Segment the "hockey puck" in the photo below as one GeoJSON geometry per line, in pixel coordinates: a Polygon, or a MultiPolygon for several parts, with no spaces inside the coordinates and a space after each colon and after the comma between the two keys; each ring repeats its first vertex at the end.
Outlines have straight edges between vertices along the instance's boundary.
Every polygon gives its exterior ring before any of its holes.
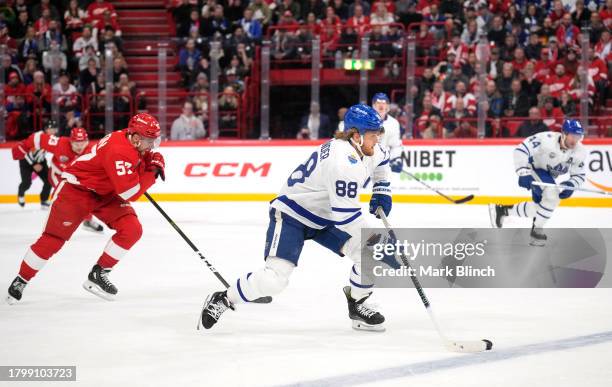
{"type": "Polygon", "coordinates": [[[481,340],[486,343],[486,349],[484,350],[488,350],[487,351],[492,349],[493,345],[493,344],[490,340],[486,339],[481,340]]]}

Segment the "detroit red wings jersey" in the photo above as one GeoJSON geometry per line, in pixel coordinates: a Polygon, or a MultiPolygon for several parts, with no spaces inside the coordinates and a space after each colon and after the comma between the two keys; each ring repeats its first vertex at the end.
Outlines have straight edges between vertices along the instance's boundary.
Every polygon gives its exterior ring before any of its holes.
{"type": "MultiPolygon", "coordinates": [[[[70,138],[66,137],[59,137],[39,131],[31,135],[25,140],[17,144],[13,149],[13,157],[16,159],[24,159],[28,153],[32,151],[36,151],[41,149],[53,155],[49,165],[49,177],[51,182],[54,187],[58,185],[61,179],[61,174],[71,162],[80,155],[72,150],[70,138]]],[[[88,153],[93,145],[89,144],[85,149],[83,153],[88,153]]]]}
{"type": "Polygon", "coordinates": [[[92,147],[90,152],[79,157],[66,169],[62,175],[69,183],[82,186],[101,195],[116,194],[125,200],[135,201],[156,181],[154,172],[145,170],[145,161],[136,148],[129,142],[126,131],[122,130],[109,134],[92,147]]]}

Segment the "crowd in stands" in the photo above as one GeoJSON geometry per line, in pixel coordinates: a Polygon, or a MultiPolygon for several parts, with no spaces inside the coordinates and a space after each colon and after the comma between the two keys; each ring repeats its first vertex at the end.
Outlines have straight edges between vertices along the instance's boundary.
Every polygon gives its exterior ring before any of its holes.
{"type": "MultiPolygon", "coordinates": [[[[610,95],[612,0],[357,0],[168,0],[168,8],[174,19],[180,44],[177,65],[183,88],[192,95],[178,120],[191,121],[191,114],[202,121],[204,132],[208,125],[208,96],[213,42],[219,42],[220,84],[220,129],[237,126],[236,114],[222,113],[236,110],[251,74],[257,46],[267,37],[271,42],[272,66],[307,67],[310,62],[313,36],[319,36],[324,67],[338,67],[343,58],[359,57],[359,40],[366,35],[370,37],[370,57],[383,64],[386,76],[401,79],[400,68],[405,50],[403,38],[407,32],[415,32],[419,80],[414,87],[413,125],[415,137],[463,137],[475,135],[478,109],[480,58],[478,43],[483,36],[488,43],[484,92],[486,97],[487,135],[525,135],[542,126],[538,123],[557,129],[563,117],[579,115],[582,90],[586,88],[590,111],[599,113],[610,95]],[[581,39],[584,27],[589,31],[588,66],[582,66],[581,39]]],[[[33,128],[33,110],[42,107],[45,117],[50,114],[51,100],[54,95],[61,111],[61,131],[66,134],[74,125],[82,125],[83,109],[88,109],[89,127],[98,131],[104,123],[105,93],[112,92],[115,112],[129,111],[137,92],[122,54],[122,33],[113,4],[102,0],[9,0],[0,2],[0,43],[8,47],[8,55],[3,58],[8,138],[20,138],[33,128]],[[113,52],[113,91],[106,90],[104,51],[108,46],[113,52]],[[52,79],[53,68],[60,68],[58,79],[52,79]]],[[[400,97],[390,112],[407,128],[408,108],[400,97]]],[[[294,133],[305,123],[319,122],[311,117],[296,123],[294,133]]],[[[197,124],[193,130],[193,137],[202,137],[202,131],[197,124]]],[[[125,119],[120,114],[115,125],[121,127],[125,119]]]]}
{"type": "MultiPolygon", "coordinates": [[[[135,84],[130,81],[126,63],[122,53],[122,34],[114,6],[110,2],[99,0],[28,1],[24,0],[10,0],[0,3],[0,44],[7,47],[3,62],[5,81],[6,130],[8,139],[19,139],[28,135],[36,127],[42,126],[42,122],[37,122],[35,112],[43,112],[42,117],[47,120],[51,114],[52,98],[56,101],[60,114],[60,135],[68,134],[73,127],[88,124],[94,134],[104,134],[105,92],[116,94],[113,100],[115,112],[126,111],[126,100],[131,104],[136,92],[135,84]],[[113,90],[106,90],[104,49],[110,49],[113,54],[113,90]],[[89,110],[91,122],[83,123],[85,109],[89,110]]],[[[115,126],[121,128],[129,117],[125,115],[117,115],[115,126]]]]}
{"type": "MultiPolygon", "coordinates": [[[[252,64],[254,49],[267,35],[271,41],[273,65],[283,63],[285,67],[310,66],[311,39],[317,34],[320,38],[324,66],[338,67],[338,59],[358,56],[360,37],[366,34],[370,37],[370,58],[384,58],[385,75],[398,78],[404,32],[414,30],[417,46],[417,63],[422,69],[422,75],[414,88],[414,136],[419,137],[463,137],[476,135],[479,58],[478,43],[483,36],[488,42],[485,89],[486,98],[487,136],[527,135],[543,125],[557,130],[563,117],[579,115],[582,88],[587,89],[590,111],[598,112],[610,94],[609,74],[612,55],[612,1],[582,0],[465,0],[378,0],[371,2],[364,0],[253,0],[249,2],[241,0],[173,0],[171,4],[176,22],[178,35],[187,42],[181,53],[180,65],[185,84],[190,85],[201,74],[209,76],[210,41],[219,41],[222,47],[222,68],[237,70],[234,80],[243,80],[252,64]],[[581,65],[581,33],[586,26],[589,33],[588,66],[581,65]],[[522,122],[521,130],[507,128],[522,122]],[[587,84],[582,86],[584,71],[587,84]]],[[[406,129],[407,109],[401,100],[392,111],[406,129]]],[[[303,118],[297,131],[304,138],[303,118]]]]}

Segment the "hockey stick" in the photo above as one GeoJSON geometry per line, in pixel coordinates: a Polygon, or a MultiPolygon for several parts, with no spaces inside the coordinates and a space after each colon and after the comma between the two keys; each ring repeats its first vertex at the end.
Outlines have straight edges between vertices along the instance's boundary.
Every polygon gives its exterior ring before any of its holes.
{"type": "Polygon", "coordinates": [[[535,181],[531,184],[543,187],[550,187],[557,188],[562,191],[563,190],[568,190],[588,192],[593,193],[612,196],[612,192],[608,192],[601,190],[590,189],[588,188],[576,187],[560,185],[535,181]]]}
{"type": "MultiPolygon", "coordinates": [[[[178,233],[183,239],[192,249],[199,257],[216,277],[226,288],[229,288],[229,284],[220,274],[216,269],[183,232],[176,224],[159,205],[146,191],[144,195],[178,233]]],[[[269,303],[272,301],[272,297],[267,296],[251,301],[257,303],[269,303]]]]}
{"type": "MultiPolygon", "coordinates": [[[[406,174],[429,189],[435,192],[449,201],[455,204],[460,204],[473,200],[475,195],[471,194],[462,198],[455,200],[441,192],[432,187],[417,177],[413,174],[409,172],[402,168],[402,172],[406,174]]],[[[406,153],[402,152],[402,162],[407,161],[406,153]]]]}
{"type": "MultiPolygon", "coordinates": [[[[445,346],[448,350],[454,352],[471,353],[487,351],[492,349],[493,343],[489,340],[486,339],[470,341],[457,341],[448,339],[441,329],[434,314],[432,307],[418,279],[415,275],[410,275],[411,280],[423,303],[434,326],[445,346]]],[[[381,207],[378,207],[376,211],[377,214],[381,219],[387,231],[392,237],[397,239],[395,234],[384,213],[381,207]]],[[[398,256],[406,267],[410,269],[411,267],[408,260],[403,254],[399,254],[398,256]]]]}

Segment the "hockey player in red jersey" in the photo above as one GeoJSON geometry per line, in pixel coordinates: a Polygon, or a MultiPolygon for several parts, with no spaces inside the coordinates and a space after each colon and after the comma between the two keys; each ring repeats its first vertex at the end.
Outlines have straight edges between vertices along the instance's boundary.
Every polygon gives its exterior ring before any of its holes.
{"type": "MultiPolygon", "coordinates": [[[[83,128],[72,128],[70,137],[59,137],[41,132],[34,133],[25,140],[19,143],[12,148],[13,159],[18,160],[24,159],[29,152],[36,151],[41,149],[53,155],[52,159],[49,165],[48,181],[52,184],[54,191],[58,188],[61,178],[62,173],[72,161],[82,154],[90,152],[92,145],[89,143],[87,131],[83,128]]],[[[86,229],[100,233],[103,229],[102,225],[94,221],[91,215],[84,220],[83,225],[86,229]]]]}
{"type": "Polygon", "coordinates": [[[131,118],[128,128],[108,135],[91,148],[90,152],[79,157],[62,173],[62,180],[56,191],[56,196],[51,206],[48,220],[41,236],[27,251],[20,267],[19,274],[9,286],[7,302],[12,304],[20,300],[25,286],[48,261],[69,239],[78,226],[88,215],[93,214],[110,228],[116,231],[107,244],[97,262],[91,270],[83,286],[88,291],[106,300],[112,300],[117,293],[117,289],[110,281],[108,277],[111,270],[140,238],[142,234],[142,227],[133,208],[129,202],[135,201],[153,184],[158,176],[164,179],[164,160],[161,154],[152,150],[160,137],[160,127],[156,119],[147,113],[140,113],[131,118]]]}

